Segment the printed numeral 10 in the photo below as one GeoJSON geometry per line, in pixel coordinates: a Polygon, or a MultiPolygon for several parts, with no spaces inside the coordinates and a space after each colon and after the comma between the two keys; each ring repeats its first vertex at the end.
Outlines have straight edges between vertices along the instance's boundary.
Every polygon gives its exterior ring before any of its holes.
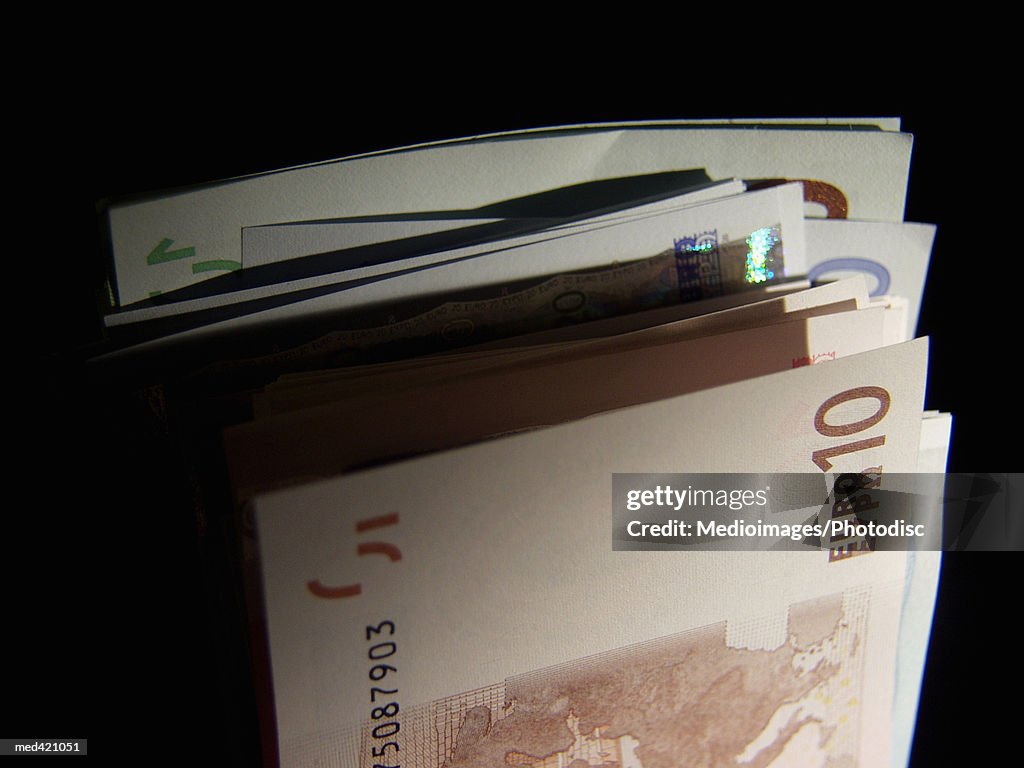
{"type": "MultiPolygon", "coordinates": [[[[828,437],[848,437],[867,430],[881,422],[888,412],[891,404],[891,395],[886,389],[875,386],[863,386],[844,391],[827,399],[818,409],[814,418],[815,429],[822,435],[828,437]],[[863,398],[872,398],[877,400],[879,404],[874,414],[858,421],[839,425],[829,423],[826,418],[832,409],[844,403],[863,398]]],[[[810,459],[824,472],[829,471],[833,466],[830,460],[836,457],[884,445],[887,437],[883,434],[875,437],[857,440],[814,451],[810,459]]]]}

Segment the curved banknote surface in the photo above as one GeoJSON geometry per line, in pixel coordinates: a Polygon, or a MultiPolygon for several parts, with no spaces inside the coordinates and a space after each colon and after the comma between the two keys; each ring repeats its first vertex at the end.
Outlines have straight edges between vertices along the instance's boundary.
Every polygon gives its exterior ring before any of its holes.
{"type": "Polygon", "coordinates": [[[417,768],[476,768],[484,765],[517,768],[673,768],[677,766],[853,766],[861,763],[860,735],[868,655],[864,652],[874,593],[868,588],[852,588],[842,593],[797,603],[781,613],[751,621],[721,622],[531,672],[403,710],[389,709],[385,687],[375,719],[368,719],[359,730],[344,730],[287,743],[282,756],[285,763],[417,768]]]}
{"type": "MultiPolygon", "coordinates": [[[[760,621],[738,626],[722,623],[518,676],[492,686],[441,699],[411,710],[403,719],[402,765],[411,768],[506,766],[514,768],[556,768],[594,766],[633,768],[667,768],[680,765],[718,766],[788,764],[797,758],[805,764],[856,764],[858,718],[864,660],[864,629],[868,613],[868,593],[862,590],[798,604],[776,621],[760,621]],[[770,648],[759,647],[772,635],[779,644],[770,648]]],[[[362,734],[364,756],[387,741],[373,738],[374,721],[368,722],[362,734]]]]}
{"type": "Polygon", "coordinates": [[[891,760],[895,662],[907,553],[870,551],[840,558],[817,552],[615,552],[607,526],[611,475],[625,470],[758,471],[911,471],[918,466],[926,343],[917,341],[710,389],[259,496],[254,501],[266,605],[281,764],[346,766],[585,765],[883,765],[891,760]]]}
{"type": "Polygon", "coordinates": [[[425,309],[414,308],[404,317],[389,315],[378,324],[347,330],[337,330],[290,350],[245,360],[222,362],[213,367],[217,370],[274,365],[320,360],[335,365],[353,361],[362,350],[374,349],[378,355],[397,355],[410,344],[418,351],[450,349],[679,303],[711,298],[774,282],[784,275],[784,245],[779,224],[757,229],[741,239],[719,242],[717,231],[708,231],[677,239],[672,248],[649,258],[617,262],[601,267],[545,277],[470,293],[462,300],[447,300],[425,309]]]}

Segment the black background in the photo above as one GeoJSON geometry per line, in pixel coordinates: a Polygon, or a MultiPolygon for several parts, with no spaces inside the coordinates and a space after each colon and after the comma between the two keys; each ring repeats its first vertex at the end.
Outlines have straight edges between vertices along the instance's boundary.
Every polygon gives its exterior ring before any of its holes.
{"type": "MultiPolygon", "coordinates": [[[[933,337],[927,406],[955,414],[950,471],[1020,470],[1017,358],[1017,207],[1004,128],[974,117],[968,90],[952,99],[940,89],[832,89],[783,98],[752,87],[733,99],[682,99],[673,89],[641,93],[574,74],[548,84],[503,82],[484,88],[441,75],[426,81],[353,87],[350,77],[309,90],[244,87],[227,76],[211,81],[161,76],[160,99],[145,98],[133,88],[128,61],[94,88],[95,73],[70,91],[66,109],[46,109],[29,122],[24,142],[12,147],[13,161],[30,160],[30,173],[16,181],[22,204],[10,209],[8,229],[22,233],[7,256],[17,269],[9,287],[14,314],[10,336],[10,486],[23,491],[11,496],[4,559],[4,736],[88,737],[93,754],[160,744],[161,756],[193,760],[202,749],[213,764],[249,764],[256,759],[251,701],[223,680],[231,649],[211,634],[210,577],[195,549],[193,521],[174,517],[175,499],[161,498],[161,489],[119,476],[121,462],[143,462],[92,406],[75,351],[101,337],[95,298],[105,268],[95,204],[101,198],[194,183],[404,144],[501,130],[591,121],[685,117],[901,114],[905,130],[916,134],[906,219],[940,224],[918,332],[933,337]]],[[[1019,695],[1020,675],[1011,623],[1019,600],[1019,556],[969,553],[945,556],[912,761],[914,767],[991,758],[1016,741],[1020,707],[1002,703],[1019,695]]]]}

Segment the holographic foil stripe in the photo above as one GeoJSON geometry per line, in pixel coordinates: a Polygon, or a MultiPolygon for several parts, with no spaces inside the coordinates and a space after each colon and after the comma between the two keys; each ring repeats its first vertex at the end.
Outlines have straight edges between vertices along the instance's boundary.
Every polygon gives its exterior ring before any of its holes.
{"type": "Polygon", "coordinates": [[[744,238],[726,241],[720,238],[717,229],[673,239],[673,251],[675,259],[680,301],[686,302],[713,297],[769,282],[784,276],[783,246],[780,226],[776,224],[756,229],[744,238]]]}
{"type": "Polygon", "coordinates": [[[777,252],[782,249],[775,246],[781,246],[781,235],[778,226],[760,228],[752,232],[746,240],[748,249],[746,260],[745,281],[750,284],[759,284],[774,279],[777,268],[782,265],[777,263],[777,252]]]}

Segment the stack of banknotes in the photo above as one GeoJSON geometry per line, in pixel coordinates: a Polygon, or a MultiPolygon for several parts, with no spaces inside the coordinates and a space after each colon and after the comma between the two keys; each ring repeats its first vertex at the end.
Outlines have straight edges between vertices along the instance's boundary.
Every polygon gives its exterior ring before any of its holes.
{"type": "Polygon", "coordinates": [[[106,361],[138,367],[174,358],[187,361],[183,383],[245,403],[221,439],[246,578],[257,684],[263,692],[265,758],[286,767],[599,766],[902,766],[909,757],[941,558],[938,548],[887,549],[858,538],[800,547],[718,546],[623,546],[613,515],[622,476],[660,477],[659,490],[697,476],[721,491],[730,475],[807,478],[866,477],[884,489],[887,477],[945,471],[951,415],[924,410],[929,340],[914,335],[936,227],[902,221],[913,140],[892,117],[573,126],[449,141],[290,169],[115,206],[107,212],[113,256],[106,361]]]}

